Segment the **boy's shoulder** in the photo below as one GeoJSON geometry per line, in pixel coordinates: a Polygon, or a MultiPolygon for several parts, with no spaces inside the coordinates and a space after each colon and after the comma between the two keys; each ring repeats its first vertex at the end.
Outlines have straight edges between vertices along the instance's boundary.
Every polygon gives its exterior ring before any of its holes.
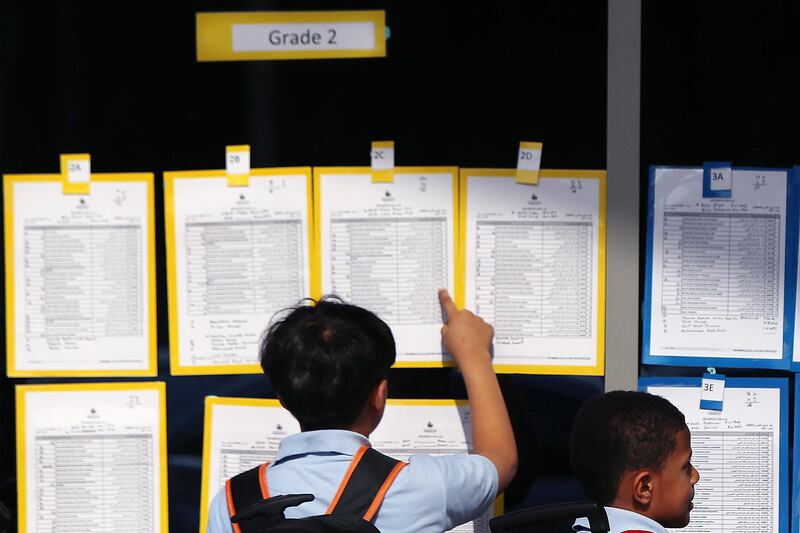
{"type": "MultiPolygon", "coordinates": [[[[420,513],[446,515],[448,529],[461,522],[473,519],[491,505],[497,493],[499,481],[496,466],[486,457],[473,454],[433,455],[429,453],[419,453],[395,458],[409,462],[399,473],[390,486],[378,515],[378,525],[407,523],[409,517],[420,513]]],[[[287,437],[281,442],[275,463],[267,470],[268,483],[280,493],[303,492],[304,486],[317,495],[324,508],[329,500],[318,496],[326,494],[332,496],[350,466],[350,462],[361,446],[373,446],[365,436],[346,430],[316,430],[287,437]]],[[[387,449],[386,456],[397,456],[387,449]]],[[[305,504],[310,510],[313,504],[305,504]]]]}
{"type": "Polygon", "coordinates": [[[430,530],[422,524],[438,514],[445,521],[436,525],[446,531],[460,524],[476,519],[490,508],[496,496],[499,482],[497,470],[492,462],[483,456],[470,454],[444,455],[433,455],[421,453],[410,456],[408,467],[404,468],[388,492],[378,517],[384,520],[408,524],[409,517],[414,514],[429,515],[416,517],[422,522],[404,530],[430,530]],[[428,510],[423,513],[416,513],[424,509],[428,510]]]}
{"type": "Polygon", "coordinates": [[[484,456],[473,454],[434,455],[426,453],[420,453],[409,456],[409,466],[406,470],[408,475],[417,475],[430,478],[436,472],[442,478],[446,488],[453,490],[462,488],[466,490],[473,490],[477,487],[483,485],[487,490],[491,489],[497,492],[498,478],[497,469],[491,461],[484,456]]]}

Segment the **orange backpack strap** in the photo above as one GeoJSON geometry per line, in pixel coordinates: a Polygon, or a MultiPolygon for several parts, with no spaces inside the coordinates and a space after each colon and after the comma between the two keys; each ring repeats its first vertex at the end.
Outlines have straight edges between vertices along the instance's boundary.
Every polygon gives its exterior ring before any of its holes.
{"type": "Polygon", "coordinates": [[[402,469],[408,465],[408,463],[399,461],[392,469],[387,477],[367,510],[363,516],[364,520],[371,522],[381,505],[391,485],[402,469]]]}
{"type": "MultiPolygon", "coordinates": [[[[269,463],[264,463],[252,469],[237,475],[230,479],[226,483],[226,497],[229,516],[233,517],[239,512],[259,501],[269,498],[269,492],[266,480],[266,469],[269,463]]],[[[242,533],[239,524],[232,522],[234,533],[242,533]]]]}
{"type": "Polygon", "coordinates": [[[399,473],[408,464],[382,454],[365,445],[356,452],[328,509],[326,514],[351,514],[359,516],[368,521],[372,521],[380,507],[387,492],[399,473]]]}

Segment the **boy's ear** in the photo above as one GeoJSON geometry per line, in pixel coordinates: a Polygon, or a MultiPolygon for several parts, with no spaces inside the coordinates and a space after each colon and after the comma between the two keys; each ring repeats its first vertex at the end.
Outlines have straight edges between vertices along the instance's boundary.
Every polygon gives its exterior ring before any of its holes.
{"type": "Polygon", "coordinates": [[[645,507],[649,506],[653,498],[654,479],[652,472],[648,470],[641,470],[634,476],[633,483],[633,499],[635,503],[645,507]]]}
{"type": "Polygon", "coordinates": [[[388,394],[388,383],[387,379],[381,379],[372,391],[370,395],[370,403],[373,409],[377,412],[383,412],[388,394]]]}

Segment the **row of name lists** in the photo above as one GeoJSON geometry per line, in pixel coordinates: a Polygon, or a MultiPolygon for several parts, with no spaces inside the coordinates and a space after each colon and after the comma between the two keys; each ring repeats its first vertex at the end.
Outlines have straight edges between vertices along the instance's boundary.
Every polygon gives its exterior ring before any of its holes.
{"type": "MultiPolygon", "coordinates": [[[[224,171],[168,172],[164,174],[171,372],[175,374],[259,373],[258,348],[263,331],[276,316],[305,298],[331,294],[371,310],[390,325],[398,345],[397,366],[448,366],[454,364],[440,343],[443,318],[436,291],[441,287],[495,326],[494,363],[499,372],[602,375],[604,352],[605,236],[605,173],[600,171],[543,171],[538,186],[516,183],[513,170],[397,167],[391,183],[374,182],[369,168],[312,168],[253,169],[245,183],[230,185],[224,171]]],[[[156,375],[153,192],[153,175],[111,174],[93,178],[89,194],[63,194],[59,176],[5,176],[6,206],[13,222],[6,229],[8,336],[8,374],[13,376],[156,375]]]]}

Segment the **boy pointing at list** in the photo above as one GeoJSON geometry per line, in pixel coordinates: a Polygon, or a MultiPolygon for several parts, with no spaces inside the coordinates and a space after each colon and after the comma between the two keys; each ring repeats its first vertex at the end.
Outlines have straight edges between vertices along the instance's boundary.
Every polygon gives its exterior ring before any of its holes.
{"type": "MultiPolygon", "coordinates": [[[[337,496],[370,444],[368,438],[380,421],[386,405],[389,369],[395,361],[395,345],[389,326],[368,310],[331,298],[324,298],[315,304],[302,303],[269,327],[261,348],[261,363],[282,404],[299,420],[302,432],[282,440],[275,461],[260,470],[261,484],[269,495],[312,493],[315,499],[285,510],[287,519],[323,515],[336,506],[337,496]]],[[[517,452],[510,421],[491,361],[492,326],[467,310],[458,310],[447,292],[441,289],[439,296],[446,320],[442,330],[442,344],[454,358],[464,378],[471,409],[474,453],[448,456],[414,455],[388,481],[374,512],[362,518],[372,522],[381,532],[442,532],[481,516],[491,505],[498,492],[504,490],[517,472],[517,452]]],[[[207,532],[212,533],[231,532],[236,509],[224,488],[212,501],[207,532]]]]}

